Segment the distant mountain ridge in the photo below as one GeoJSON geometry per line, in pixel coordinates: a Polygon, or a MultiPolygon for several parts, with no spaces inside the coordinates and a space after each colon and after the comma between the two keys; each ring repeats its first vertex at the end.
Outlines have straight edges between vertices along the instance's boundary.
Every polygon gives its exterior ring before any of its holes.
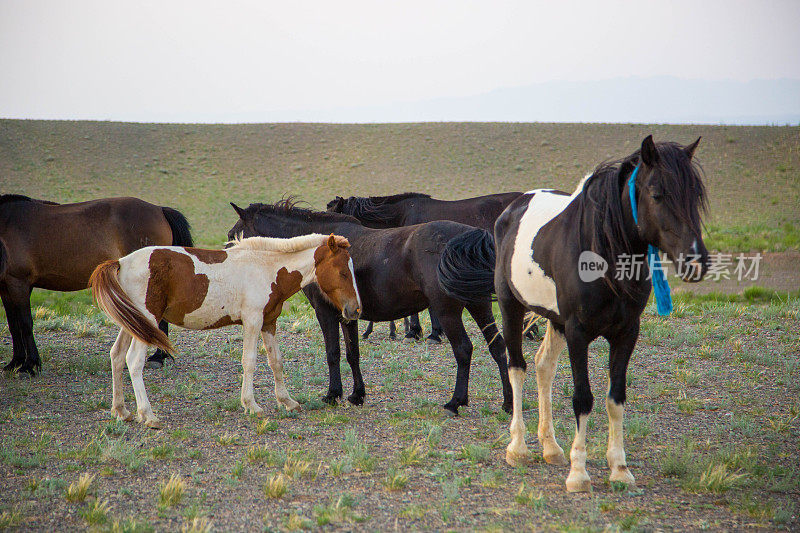
{"type": "Polygon", "coordinates": [[[430,122],[448,121],[516,122],[672,123],[679,124],[783,125],[800,123],[800,80],[794,79],[739,81],[717,81],[689,80],[672,77],[632,77],[586,82],[569,82],[555,81],[520,87],[498,89],[481,95],[398,103],[389,105],[294,111],[257,112],[239,116],[242,121],[252,122],[254,113],[266,122],[430,122]]]}

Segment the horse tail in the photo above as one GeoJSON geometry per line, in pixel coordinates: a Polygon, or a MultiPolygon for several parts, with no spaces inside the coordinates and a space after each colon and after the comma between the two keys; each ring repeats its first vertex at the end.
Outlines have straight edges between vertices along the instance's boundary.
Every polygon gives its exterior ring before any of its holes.
{"type": "Polygon", "coordinates": [[[174,349],[167,336],[141,312],[120,285],[118,277],[120,265],[119,260],[109,260],[100,264],[91,275],[89,282],[96,303],[110,318],[134,337],[144,343],[155,346],[169,353],[173,353],[174,349]]]}
{"type": "Polygon", "coordinates": [[[494,291],[495,245],[492,235],[483,229],[475,229],[461,234],[447,242],[437,267],[439,285],[444,292],[454,298],[466,303],[483,302],[490,298],[494,291]]]}
{"type": "Polygon", "coordinates": [[[194,245],[191,233],[191,226],[183,214],[175,209],[168,207],[161,207],[163,214],[171,229],[173,238],[171,244],[174,246],[193,247],[194,245]]]}

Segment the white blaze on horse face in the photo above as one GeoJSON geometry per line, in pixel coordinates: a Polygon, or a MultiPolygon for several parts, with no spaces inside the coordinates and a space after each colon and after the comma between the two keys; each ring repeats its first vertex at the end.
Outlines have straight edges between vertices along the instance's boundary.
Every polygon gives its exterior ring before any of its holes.
{"type": "MultiPolygon", "coordinates": [[[[558,313],[556,286],[554,280],[546,275],[540,266],[533,259],[533,248],[535,239],[541,228],[564,210],[576,195],[568,196],[561,194],[556,194],[547,190],[536,190],[525,193],[533,195],[525,212],[521,217],[515,240],[511,263],[510,281],[513,287],[528,306],[538,306],[558,313]]],[[[581,191],[583,186],[578,186],[581,191]]]]}
{"type": "Polygon", "coordinates": [[[348,261],[350,272],[352,277],[353,285],[356,295],[358,306],[359,309],[363,311],[360,296],[358,289],[355,275],[354,270],[354,265],[351,257],[348,261]]]}

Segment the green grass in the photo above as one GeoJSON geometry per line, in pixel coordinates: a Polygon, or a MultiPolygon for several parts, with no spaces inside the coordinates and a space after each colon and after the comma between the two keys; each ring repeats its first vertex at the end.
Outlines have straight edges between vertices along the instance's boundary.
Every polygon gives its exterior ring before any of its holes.
{"type": "Polygon", "coordinates": [[[707,221],[709,247],[732,251],[755,249],[773,250],[798,249],[800,191],[797,187],[800,164],[796,127],[745,127],[688,125],[452,123],[341,125],[323,124],[174,125],[52,121],[0,120],[0,138],[10,140],[0,161],[5,190],[61,202],[81,201],[98,197],[134,195],[159,204],[167,203],[188,215],[197,243],[220,246],[237,217],[227,202],[277,201],[283,194],[296,194],[318,209],[336,195],[379,195],[418,190],[446,200],[510,190],[554,187],[571,192],[584,173],[606,159],[624,157],[650,132],[659,140],[686,142],[703,135],[697,156],[704,169],[711,211],[707,221]]]}

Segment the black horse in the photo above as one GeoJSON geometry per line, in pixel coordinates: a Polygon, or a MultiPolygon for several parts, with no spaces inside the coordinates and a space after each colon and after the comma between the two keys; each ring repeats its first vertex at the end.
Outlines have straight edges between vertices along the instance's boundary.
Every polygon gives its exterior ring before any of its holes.
{"type": "MultiPolygon", "coordinates": [[[[511,390],[508,380],[505,344],[494,322],[489,295],[466,304],[445,294],[438,285],[437,266],[448,241],[459,235],[472,231],[472,227],[448,221],[441,221],[390,229],[373,229],[364,227],[356,218],[341,214],[297,208],[291,200],[284,200],[274,205],[253,204],[244,210],[231,203],[240,219],[228,233],[230,239],[238,235],[279,237],[287,238],[314,232],[332,233],[346,237],[351,244],[350,253],[363,306],[361,317],[367,320],[380,321],[395,320],[430,307],[439,317],[457,362],[456,384],[452,399],[443,406],[454,414],[458,414],[458,407],[468,403],[468,380],[473,347],[462,321],[462,313],[465,307],[481,329],[493,358],[498,365],[503,389],[503,409],[511,409],[511,390]]],[[[313,306],[324,336],[329,373],[329,389],[323,400],[333,405],[342,395],[339,337],[340,314],[322,295],[315,284],[303,290],[313,306]]],[[[354,390],[347,400],[356,405],[364,404],[365,391],[359,365],[357,321],[341,324],[347,360],[353,372],[354,390]]]]}
{"type": "MultiPolygon", "coordinates": [[[[85,289],[93,269],[104,261],[121,257],[139,248],[150,245],[169,245],[192,246],[190,227],[184,216],[173,208],[157,206],[135,198],[110,198],[72,204],[59,204],[18,195],[2,195],[0,199],[0,297],[4,306],[12,339],[13,356],[3,370],[16,370],[35,374],[42,366],[33,334],[33,323],[30,306],[30,295],[34,287],[60,291],[72,291],[85,289]]],[[[163,367],[163,359],[171,356],[158,349],[148,362],[148,366],[163,367]]],[[[161,322],[160,328],[167,333],[167,322],[161,322]]]]}
{"type": "MultiPolygon", "coordinates": [[[[492,231],[497,218],[507,206],[522,193],[518,192],[508,192],[452,201],[435,199],[426,194],[409,192],[390,196],[336,198],[327,204],[328,211],[343,213],[353,216],[361,221],[365,226],[373,228],[386,228],[406,226],[439,220],[449,220],[492,231]]],[[[406,332],[406,338],[418,339],[422,335],[418,314],[410,316],[410,325],[406,332]]],[[[435,315],[431,314],[432,331],[427,340],[433,343],[441,343],[442,329],[435,315]]],[[[367,339],[374,326],[370,321],[362,337],[367,339]]],[[[390,324],[390,337],[395,338],[395,328],[393,320],[390,324]]]]}
{"type": "MultiPolygon", "coordinates": [[[[610,343],[609,368],[610,388],[605,402],[609,418],[609,443],[606,457],[611,471],[610,480],[633,484],[635,479],[627,468],[623,443],[623,423],[627,366],[639,333],[640,319],[652,289],[645,258],[650,245],[666,252],[684,281],[700,281],[708,269],[708,254],[701,236],[701,214],[706,208],[705,189],[692,157],[700,139],[685,148],[674,143],[655,143],[649,135],[637,151],[622,160],[601,164],[571,194],[548,190],[530,191],[513,202],[498,219],[495,226],[496,266],[493,274],[484,266],[469,263],[478,255],[484,265],[492,256],[491,237],[485,234],[467,239],[475,254],[463,249],[455,255],[462,261],[459,266],[451,262],[445,277],[462,276],[483,280],[473,286],[472,296],[481,298],[494,287],[503,317],[503,330],[509,353],[509,372],[513,390],[513,418],[510,426],[511,440],[505,458],[510,465],[519,465],[529,460],[521,407],[526,367],[521,348],[522,320],[527,308],[549,319],[548,330],[535,358],[539,401],[538,437],[547,463],[566,464],[565,455],[554,438],[551,402],[552,383],[558,358],[565,345],[568,349],[574,384],[573,405],[577,426],[571,452],[571,471],[565,483],[568,491],[587,491],[592,487],[585,468],[586,454],[585,444],[586,424],[593,405],[588,373],[588,344],[601,335],[610,343]],[[638,257],[640,268],[629,268],[638,257]]],[[[449,290],[458,294],[460,285],[453,284],[449,290]]]]}

